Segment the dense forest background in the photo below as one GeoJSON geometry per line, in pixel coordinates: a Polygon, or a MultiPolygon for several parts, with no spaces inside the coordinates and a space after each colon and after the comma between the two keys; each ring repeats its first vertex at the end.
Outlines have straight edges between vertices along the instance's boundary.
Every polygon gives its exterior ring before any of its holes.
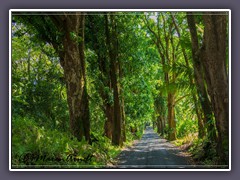
{"type": "Polygon", "coordinates": [[[133,140],[141,138],[146,126],[150,125],[163,137],[189,151],[198,163],[209,165],[222,164],[228,164],[229,154],[229,121],[228,68],[229,64],[228,39],[228,12],[115,12],[53,12],[43,13],[15,12],[12,16],[12,132],[12,166],[17,167],[35,167],[46,168],[59,167],[76,168],[103,167],[108,164],[112,163],[123,147],[131,145],[133,140]]]}

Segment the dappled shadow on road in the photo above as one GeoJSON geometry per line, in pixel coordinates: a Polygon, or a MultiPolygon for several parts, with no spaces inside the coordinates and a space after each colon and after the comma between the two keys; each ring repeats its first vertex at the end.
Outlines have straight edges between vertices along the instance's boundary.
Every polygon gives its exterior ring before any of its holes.
{"type": "Polygon", "coordinates": [[[118,162],[117,167],[120,168],[175,168],[184,168],[189,167],[189,163],[187,158],[182,151],[180,151],[177,147],[170,143],[166,140],[159,137],[152,129],[153,128],[148,127],[145,132],[141,140],[138,142],[132,147],[123,151],[119,156],[118,158],[118,162]]]}

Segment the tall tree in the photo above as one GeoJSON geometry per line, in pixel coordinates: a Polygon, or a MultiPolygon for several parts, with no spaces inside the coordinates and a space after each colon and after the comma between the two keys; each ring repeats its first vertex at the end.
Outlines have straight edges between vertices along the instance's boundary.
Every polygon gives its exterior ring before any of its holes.
{"type": "Polygon", "coordinates": [[[69,108],[70,116],[70,128],[74,136],[75,136],[80,140],[85,136],[86,140],[90,140],[89,104],[86,86],[86,74],[85,70],[84,49],[84,25],[85,15],[76,13],[72,15],[71,14],[63,16],[50,16],[54,22],[60,32],[63,32],[63,50],[60,50],[61,54],[60,58],[61,64],[64,70],[64,76],[66,81],[67,91],[67,99],[69,108]]]}
{"type": "Polygon", "coordinates": [[[211,105],[212,105],[218,132],[217,140],[217,151],[221,161],[227,161],[228,153],[227,149],[228,147],[229,120],[228,117],[229,113],[228,108],[228,82],[226,62],[227,44],[227,15],[228,14],[224,15],[218,12],[209,14],[203,14],[204,30],[203,41],[201,47],[198,46],[196,32],[196,26],[193,20],[194,16],[187,16],[190,23],[190,30],[192,34],[193,51],[196,55],[192,56],[199,59],[195,59],[202,63],[205,74],[205,78],[207,86],[207,90],[209,95],[211,99],[211,105]]]}
{"type": "Polygon", "coordinates": [[[194,70],[194,75],[196,83],[197,90],[199,98],[204,115],[204,122],[207,127],[208,134],[209,138],[213,140],[214,141],[216,137],[215,127],[214,126],[214,122],[212,118],[212,109],[205,85],[204,75],[203,68],[203,63],[200,56],[199,51],[200,47],[197,33],[195,20],[193,15],[192,13],[188,13],[187,18],[191,36],[192,48],[192,54],[194,70]]]}
{"type": "Polygon", "coordinates": [[[217,149],[221,159],[227,161],[228,159],[228,151],[227,153],[229,138],[229,111],[228,107],[229,103],[228,94],[228,83],[227,68],[226,64],[227,42],[227,20],[228,14],[223,14],[218,13],[204,14],[203,16],[204,28],[204,32],[203,45],[201,50],[201,54],[205,72],[207,76],[205,76],[207,84],[209,94],[211,98],[211,101],[216,121],[216,126],[218,130],[218,142],[217,149]]]}
{"type": "Polygon", "coordinates": [[[116,17],[112,14],[105,16],[106,38],[108,49],[110,60],[111,78],[111,82],[113,87],[114,107],[114,116],[113,120],[112,137],[112,143],[115,145],[121,145],[122,143],[122,121],[121,110],[119,82],[118,81],[118,53],[118,43],[117,30],[117,26],[116,17]]]}
{"type": "Polygon", "coordinates": [[[70,119],[70,130],[75,137],[79,140],[82,140],[83,136],[88,142],[90,139],[90,132],[89,109],[89,105],[86,84],[85,59],[84,61],[84,22],[85,17],[83,13],[76,12],[72,13],[64,13],[61,15],[37,15],[23,16],[19,15],[18,17],[20,21],[26,24],[34,29],[38,36],[38,38],[45,42],[52,44],[60,59],[60,63],[63,68],[64,72],[64,76],[66,84],[67,90],[67,100],[69,109],[70,119]]]}
{"type": "Polygon", "coordinates": [[[100,81],[97,86],[98,86],[98,90],[101,97],[103,101],[103,110],[106,117],[106,120],[104,124],[104,135],[110,139],[112,139],[112,135],[113,113],[113,102],[111,97],[113,96],[112,93],[113,89],[112,88],[111,77],[111,73],[109,57],[105,33],[106,29],[105,18],[104,16],[95,16],[89,15],[88,18],[89,25],[88,34],[90,43],[92,43],[92,48],[95,52],[97,56],[98,66],[100,72],[99,75],[99,79],[100,81]]]}

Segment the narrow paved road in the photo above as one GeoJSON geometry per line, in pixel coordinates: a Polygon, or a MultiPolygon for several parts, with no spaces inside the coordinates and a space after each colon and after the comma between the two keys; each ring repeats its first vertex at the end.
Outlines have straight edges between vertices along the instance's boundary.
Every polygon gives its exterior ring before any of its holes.
{"type": "Polygon", "coordinates": [[[154,132],[152,128],[148,127],[145,131],[145,132],[141,140],[137,142],[134,146],[129,149],[124,150],[119,156],[118,159],[118,163],[117,168],[171,168],[169,169],[175,168],[173,169],[180,168],[190,168],[194,167],[189,163],[189,157],[177,147],[172,144],[168,142],[164,139],[160,138],[158,134],[154,132]]]}

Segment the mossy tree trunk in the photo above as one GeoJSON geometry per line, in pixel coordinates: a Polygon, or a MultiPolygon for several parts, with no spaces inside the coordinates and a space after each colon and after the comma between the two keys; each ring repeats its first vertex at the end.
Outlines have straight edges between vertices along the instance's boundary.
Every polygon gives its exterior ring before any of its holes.
{"type": "Polygon", "coordinates": [[[55,20],[54,21],[58,28],[61,33],[63,33],[63,47],[59,52],[59,46],[58,49],[60,60],[61,66],[63,67],[65,80],[67,89],[67,100],[69,109],[70,119],[70,130],[73,135],[79,140],[83,140],[83,136],[88,142],[90,139],[90,126],[89,107],[89,103],[86,85],[85,59],[84,56],[84,24],[85,16],[81,14],[75,14],[55,15],[50,17],[55,20]]]}
{"type": "Polygon", "coordinates": [[[197,33],[196,28],[194,17],[192,14],[188,14],[187,17],[189,27],[191,36],[192,48],[192,54],[194,70],[194,78],[195,78],[198,95],[201,105],[203,112],[204,118],[203,116],[204,122],[204,124],[207,129],[208,134],[208,138],[214,142],[216,138],[216,134],[214,122],[212,117],[213,111],[211,105],[205,85],[204,75],[203,68],[203,60],[201,59],[197,33]]]}

